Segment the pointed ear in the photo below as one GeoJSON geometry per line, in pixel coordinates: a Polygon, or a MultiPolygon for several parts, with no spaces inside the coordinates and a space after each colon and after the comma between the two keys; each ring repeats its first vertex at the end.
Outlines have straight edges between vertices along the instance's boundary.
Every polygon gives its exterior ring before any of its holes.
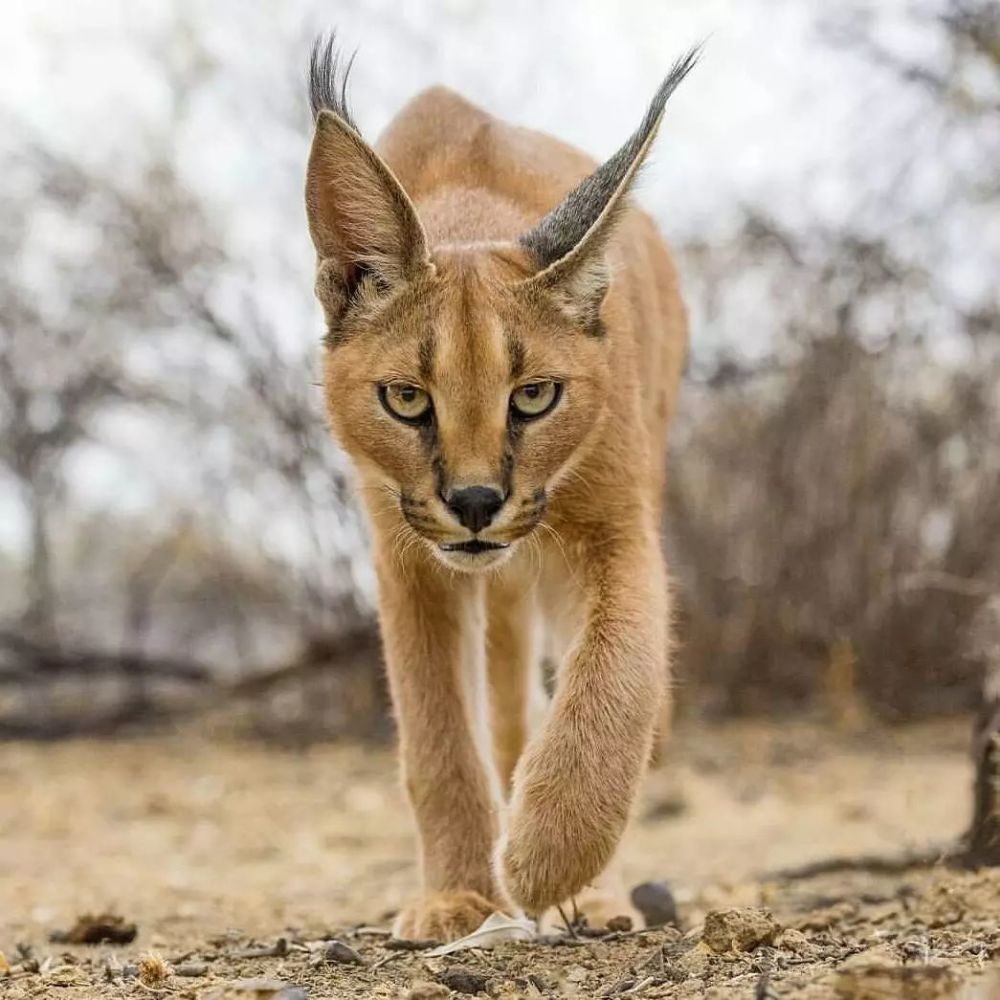
{"type": "Polygon", "coordinates": [[[309,68],[309,99],[316,126],[308,164],[305,197],[310,232],[319,260],[316,290],[331,325],[341,316],[345,308],[365,289],[377,294],[408,280],[431,267],[426,238],[412,202],[386,164],[362,138],[347,106],[347,88],[353,57],[343,66],[336,45],[336,35],[318,38],[312,49],[309,68]]]}
{"type": "Polygon", "coordinates": [[[426,238],[412,203],[388,167],[345,120],[330,110],[321,109],[318,113],[307,173],[306,200],[309,228],[320,262],[318,293],[330,312],[337,312],[337,296],[341,297],[340,309],[354,298],[363,282],[370,279],[382,291],[410,279],[430,264],[426,238]]]}
{"type": "Polygon", "coordinates": [[[599,332],[599,309],[612,279],[604,252],[628,203],[628,195],[634,180],[654,140],[668,99],[697,61],[700,54],[700,45],[676,62],[656,93],[639,128],[615,154],[573,190],[531,230],[520,238],[520,243],[529,253],[540,270],[521,284],[549,292],[561,308],[586,329],[599,332]]]}

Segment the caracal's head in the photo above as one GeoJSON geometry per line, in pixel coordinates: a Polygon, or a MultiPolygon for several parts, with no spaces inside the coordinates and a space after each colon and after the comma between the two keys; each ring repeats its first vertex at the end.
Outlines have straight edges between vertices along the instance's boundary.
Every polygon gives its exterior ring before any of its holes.
{"type": "Polygon", "coordinates": [[[612,385],[601,309],[611,278],[604,254],[633,178],[655,134],[665,101],[693,63],[693,55],[678,63],[656,96],[640,128],[619,151],[516,242],[430,246],[413,203],[384,162],[361,137],[346,110],[329,48],[314,51],[311,82],[316,128],[307,174],[306,199],[310,230],[318,257],[316,291],[328,324],[325,364],[326,401],[335,433],[361,471],[375,513],[399,514],[406,529],[449,566],[466,572],[496,567],[543,521],[550,492],[585,453],[587,443],[605,415],[612,385]]]}

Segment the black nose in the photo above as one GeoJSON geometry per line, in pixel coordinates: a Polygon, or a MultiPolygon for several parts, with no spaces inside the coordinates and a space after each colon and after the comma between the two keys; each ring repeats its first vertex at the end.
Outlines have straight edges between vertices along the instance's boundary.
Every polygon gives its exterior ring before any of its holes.
{"type": "Polygon", "coordinates": [[[498,491],[490,487],[482,486],[473,486],[450,491],[445,498],[447,506],[463,526],[476,533],[488,526],[504,503],[504,499],[498,491]]]}

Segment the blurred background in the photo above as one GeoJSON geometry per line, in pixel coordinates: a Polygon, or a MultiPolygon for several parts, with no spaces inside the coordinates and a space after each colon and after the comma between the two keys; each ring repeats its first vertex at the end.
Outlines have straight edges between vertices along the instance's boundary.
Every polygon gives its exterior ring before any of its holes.
{"type": "Polygon", "coordinates": [[[672,447],[667,543],[679,601],[678,707],[689,716],[808,715],[850,726],[960,713],[978,704],[985,671],[1000,644],[1000,7],[989,0],[887,0],[830,4],[814,0],[574,0],[478,2],[191,0],[16,2],[5,4],[0,71],[0,738],[112,734],[234,703],[248,732],[287,742],[387,733],[366,532],[351,495],[349,465],[327,435],[318,384],[322,319],[312,297],[312,257],[301,198],[310,127],[304,80],[310,42],[335,26],[346,50],[359,49],[351,84],[355,115],[370,140],[418,89],[443,81],[507,120],[550,131],[603,158],[630,132],[665,69],[691,42],[709,38],[703,61],[673,99],[639,195],[676,251],[692,319],[692,353],[672,447]]]}

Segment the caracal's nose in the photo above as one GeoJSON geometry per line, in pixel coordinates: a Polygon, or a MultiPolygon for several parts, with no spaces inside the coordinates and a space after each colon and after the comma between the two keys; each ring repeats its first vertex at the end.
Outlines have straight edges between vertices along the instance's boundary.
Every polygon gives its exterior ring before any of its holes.
{"type": "Polygon", "coordinates": [[[489,525],[504,503],[504,497],[493,487],[478,485],[453,490],[449,490],[444,499],[447,506],[461,524],[472,532],[477,533],[489,525]]]}

